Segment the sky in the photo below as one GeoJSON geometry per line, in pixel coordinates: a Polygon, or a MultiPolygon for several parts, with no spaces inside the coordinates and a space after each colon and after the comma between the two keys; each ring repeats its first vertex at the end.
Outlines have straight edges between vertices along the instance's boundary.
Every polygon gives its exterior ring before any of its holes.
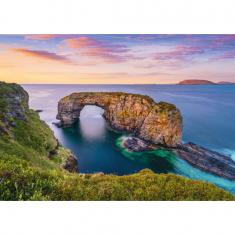
{"type": "Polygon", "coordinates": [[[186,79],[200,79],[209,80],[214,82],[225,81],[235,82],[235,35],[163,35],[159,34],[153,35],[148,34],[132,35],[119,34],[115,35],[87,35],[36,34],[32,35],[0,35],[0,81],[10,82],[14,82],[22,84],[173,84],[186,79]]]}

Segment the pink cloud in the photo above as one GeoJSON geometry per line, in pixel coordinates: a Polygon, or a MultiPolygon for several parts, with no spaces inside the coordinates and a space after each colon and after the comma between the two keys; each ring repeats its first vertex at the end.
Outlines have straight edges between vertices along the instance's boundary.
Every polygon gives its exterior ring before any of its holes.
{"type": "Polygon", "coordinates": [[[31,50],[22,48],[12,48],[11,50],[15,52],[20,53],[26,56],[29,56],[43,59],[56,61],[66,63],[70,63],[70,61],[66,56],[58,55],[58,54],[46,51],[31,50]]]}
{"type": "Polygon", "coordinates": [[[33,34],[31,35],[25,35],[24,39],[25,37],[25,39],[38,40],[47,40],[52,39],[58,36],[54,34],[33,34]]]}
{"type": "Polygon", "coordinates": [[[64,40],[63,42],[68,48],[76,50],[76,52],[80,55],[90,57],[95,57],[99,59],[102,59],[102,61],[110,63],[114,63],[121,62],[127,59],[124,54],[129,50],[126,46],[114,44],[107,44],[98,40],[87,37],[83,36],[85,37],[69,38],[64,40]]]}
{"type": "Polygon", "coordinates": [[[79,48],[95,46],[99,46],[100,43],[96,40],[86,37],[81,37],[77,38],[69,38],[64,40],[65,43],[68,47],[76,49],[79,48]]]}

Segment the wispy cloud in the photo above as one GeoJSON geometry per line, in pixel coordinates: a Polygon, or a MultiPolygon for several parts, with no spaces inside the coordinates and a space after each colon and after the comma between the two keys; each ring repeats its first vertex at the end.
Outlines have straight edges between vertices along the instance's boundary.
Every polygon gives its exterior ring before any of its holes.
{"type": "Polygon", "coordinates": [[[205,48],[202,46],[193,46],[177,45],[177,46],[166,51],[160,52],[155,53],[152,58],[153,58],[153,60],[161,65],[168,67],[179,67],[184,66],[193,62],[194,56],[199,56],[197,55],[202,54],[205,52],[205,48]]]}
{"type": "Polygon", "coordinates": [[[26,56],[29,56],[43,59],[55,61],[60,62],[67,63],[71,63],[71,62],[67,57],[62,55],[58,55],[58,54],[46,51],[33,50],[22,48],[12,48],[11,51],[13,51],[17,53],[20,53],[26,56]]]}
{"type": "Polygon", "coordinates": [[[235,57],[235,50],[233,51],[228,51],[221,54],[217,56],[211,58],[210,60],[212,61],[216,61],[228,59],[234,59],[235,57]]]}
{"type": "Polygon", "coordinates": [[[177,46],[172,50],[169,51],[156,53],[157,54],[153,57],[157,60],[164,60],[177,59],[181,59],[186,57],[187,56],[191,56],[197,54],[201,54],[205,51],[204,50],[202,47],[196,46],[184,46],[180,45],[178,46],[177,46]]]}
{"type": "Polygon", "coordinates": [[[124,61],[126,59],[124,53],[128,52],[129,50],[127,46],[123,45],[116,44],[106,43],[100,41],[89,37],[83,36],[84,37],[69,38],[64,40],[63,43],[69,48],[74,50],[80,55],[88,57],[95,57],[103,60],[104,62],[115,63],[124,61]]]}

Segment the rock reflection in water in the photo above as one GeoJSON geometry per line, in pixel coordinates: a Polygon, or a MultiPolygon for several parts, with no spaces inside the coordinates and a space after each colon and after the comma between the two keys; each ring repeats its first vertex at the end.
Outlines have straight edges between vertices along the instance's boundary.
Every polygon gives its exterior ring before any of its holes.
{"type": "Polygon", "coordinates": [[[100,139],[101,137],[105,135],[106,130],[106,126],[104,118],[103,119],[102,115],[104,111],[102,108],[96,106],[90,105],[89,106],[85,106],[82,110],[80,114],[80,130],[83,137],[84,138],[88,140],[100,139]]]}

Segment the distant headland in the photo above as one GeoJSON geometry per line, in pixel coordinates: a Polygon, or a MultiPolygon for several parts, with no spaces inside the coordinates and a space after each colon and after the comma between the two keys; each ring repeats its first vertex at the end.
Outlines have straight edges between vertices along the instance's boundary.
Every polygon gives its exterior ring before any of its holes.
{"type": "Polygon", "coordinates": [[[222,85],[235,84],[235,83],[226,81],[217,82],[217,83],[207,80],[191,79],[187,79],[189,80],[184,80],[179,82],[179,83],[176,84],[181,85],[222,85]]]}

